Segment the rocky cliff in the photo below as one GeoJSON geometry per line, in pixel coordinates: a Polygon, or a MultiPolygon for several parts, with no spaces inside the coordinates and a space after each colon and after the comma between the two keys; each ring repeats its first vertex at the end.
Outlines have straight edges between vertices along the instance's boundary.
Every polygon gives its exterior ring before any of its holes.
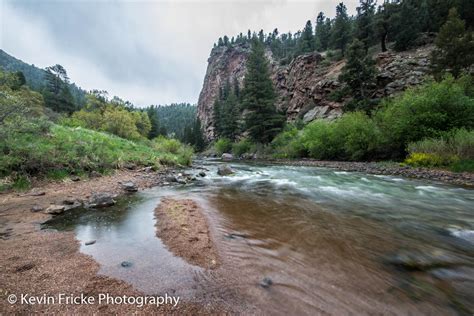
{"type": "MultiPolygon", "coordinates": [[[[332,119],[341,115],[344,101],[336,102],[333,94],[341,85],[337,80],[345,61],[330,62],[328,58],[318,53],[312,53],[299,56],[288,65],[279,65],[278,61],[274,60],[269,49],[266,54],[271,66],[271,74],[278,97],[276,107],[285,113],[289,122],[299,119],[308,122],[320,118],[332,119]]],[[[198,103],[198,115],[202,122],[206,137],[210,140],[214,139],[213,116],[213,105],[215,99],[226,80],[238,80],[241,88],[246,71],[246,63],[250,50],[249,44],[241,44],[228,47],[217,47],[213,49],[208,60],[208,66],[198,103]]],[[[377,98],[391,95],[414,85],[421,84],[429,69],[428,57],[432,46],[425,46],[418,49],[401,53],[386,52],[378,54],[376,58],[379,73],[377,77],[377,90],[372,97],[377,98]]]]}

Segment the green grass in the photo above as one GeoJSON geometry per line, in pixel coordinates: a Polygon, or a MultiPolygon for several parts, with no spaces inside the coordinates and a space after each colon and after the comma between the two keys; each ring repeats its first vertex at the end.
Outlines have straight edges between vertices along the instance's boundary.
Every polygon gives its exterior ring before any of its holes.
{"type": "Polygon", "coordinates": [[[161,140],[154,142],[146,140],[134,142],[110,134],[77,127],[75,128],[58,125],[52,125],[48,132],[17,132],[8,134],[0,143],[0,149],[6,154],[0,157],[0,175],[6,176],[14,171],[20,174],[41,175],[54,179],[61,179],[72,173],[77,174],[93,170],[104,173],[109,170],[122,167],[131,164],[138,166],[153,166],[158,168],[162,165],[185,165],[191,163],[192,150],[178,142],[173,144],[173,150],[165,146],[161,146],[165,140],[161,140]]]}

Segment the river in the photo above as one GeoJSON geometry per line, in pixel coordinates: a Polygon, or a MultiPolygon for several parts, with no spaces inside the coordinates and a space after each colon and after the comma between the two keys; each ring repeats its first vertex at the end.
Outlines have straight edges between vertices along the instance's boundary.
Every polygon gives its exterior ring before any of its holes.
{"type": "MultiPolygon", "coordinates": [[[[82,242],[81,251],[94,257],[101,265],[100,273],[127,281],[143,292],[150,294],[172,294],[197,303],[216,302],[227,308],[244,313],[299,314],[428,314],[470,314],[474,310],[474,190],[432,182],[393,177],[344,172],[325,168],[239,163],[230,164],[237,174],[221,178],[216,172],[219,162],[201,161],[208,175],[189,185],[158,187],[143,191],[109,209],[73,211],[54,218],[44,226],[61,230],[74,230],[79,241],[97,240],[94,245],[86,246],[82,242]],[[205,270],[190,264],[170,253],[155,233],[154,209],[165,196],[195,199],[203,206],[223,261],[217,270],[205,270]],[[261,287],[263,278],[272,279],[272,286],[261,287]],[[133,264],[129,267],[121,267],[123,260],[133,264]]],[[[197,174],[198,169],[187,171],[197,174]]]]}

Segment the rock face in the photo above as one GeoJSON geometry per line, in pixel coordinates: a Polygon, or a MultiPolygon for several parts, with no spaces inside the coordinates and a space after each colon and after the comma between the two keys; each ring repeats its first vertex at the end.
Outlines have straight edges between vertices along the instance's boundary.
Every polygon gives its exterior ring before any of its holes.
{"type": "MultiPolygon", "coordinates": [[[[267,50],[267,56],[271,69],[271,77],[274,83],[277,94],[276,107],[285,113],[289,122],[300,119],[306,122],[321,118],[332,119],[339,117],[342,113],[343,103],[334,101],[329,96],[337,89],[341,87],[338,77],[345,63],[344,61],[330,63],[319,53],[311,53],[298,56],[288,65],[283,66],[273,59],[271,51],[267,50]]],[[[227,80],[237,80],[242,89],[246,70],[246,63],[250,50],[249,44],[240,44],[229,47],[217,47],[212,50],[208,62],[208,66],[198,103],[198,115],[203,125],[207,140],[214,139],[213,105],[219,90],[227,80]]],[[[424,76],[429,72],[429,55],[433,46],[425,46],[416,50],[399,53],[387,52],[378,54],[375,58],[379,72],[377,79],[377,90],[372,97],[379,98],[391,95],[404,90],[408,87],[422,83],[424,76]]]]}

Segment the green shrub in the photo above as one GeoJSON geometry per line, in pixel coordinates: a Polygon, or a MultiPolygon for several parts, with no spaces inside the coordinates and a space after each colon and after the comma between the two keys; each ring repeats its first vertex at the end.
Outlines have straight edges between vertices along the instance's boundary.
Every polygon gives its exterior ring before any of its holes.
{"type": "Polygon", "coordinates": [[[232,143],[229,139],[225,138],[221,138],[217,140],[214,145],[215,150],[218,155],[222,155],[223,153],[227,153],[231,152],[232,148],[232,143]]]}
{"type": "Polygon", "coordinates": [[[252,151],[252,149],[255,149],[255,145],[248,139],[241,139],[241,140],[237,142],[232,145],[232,152],[234,156],[239,157],[243,155],[252,151]]]}
{"type": "Polygon", "coordinates": [[[53,180],[61,180],[66,178],[69,176],[69,172],[68,170],[60,169],[54,169],[47,171],[46,176],[46,177],[53,180]]]}
{"type": "Polygon", "coordinates": [[[456,162],[455,161],[452,165],[451,163],[450,169],[454,172],[474,172],[474,160],[460,160],[456,162]]]}
{"type": "Polygon", "coordinates": [[[31,183],[28,177],[24,175],[20,175],[15,178],[13,183],[11,187],[12,188],[19,191],[25,191],[29,189],[31,187],[31,183]]]}
{"type": "Polygon", "coordinates": [[[287,126],[283,132],[277,135],[274,139],[271,144],[273,151],[273,156],[276,158],[295,158],[307,156],[307,154],[305,150],[301,139],[302,133],[294,126],[287,126]]]}
{"type": "Polygon", "coordinates": [[[418,141],[422,139],[442,136],[447,131],[457,128],[473,129],[474,125],[474,99],[466,94],[465,79],[455,80],[450,76],[440,82],[430,82],[418,88],[409,90],[397,97],[385,101],[375,115],[374,119],[383,133],[383,146],[386,158],[393,156],[403,157],[408,143],[418,141]]]}
{"type": "Polygon", "coordinates": [[[318,159],[335,159],[350,160],[371,159],[376,152],[379,145],[378,141],[380,137],[378,129],[374,122],[365,114],[361,112],[346,113],[339,119],[332,122],[320,120],[309,124],[303,129],[302,142],[304,147],[309,153],[310,157],[318,159]]]}

